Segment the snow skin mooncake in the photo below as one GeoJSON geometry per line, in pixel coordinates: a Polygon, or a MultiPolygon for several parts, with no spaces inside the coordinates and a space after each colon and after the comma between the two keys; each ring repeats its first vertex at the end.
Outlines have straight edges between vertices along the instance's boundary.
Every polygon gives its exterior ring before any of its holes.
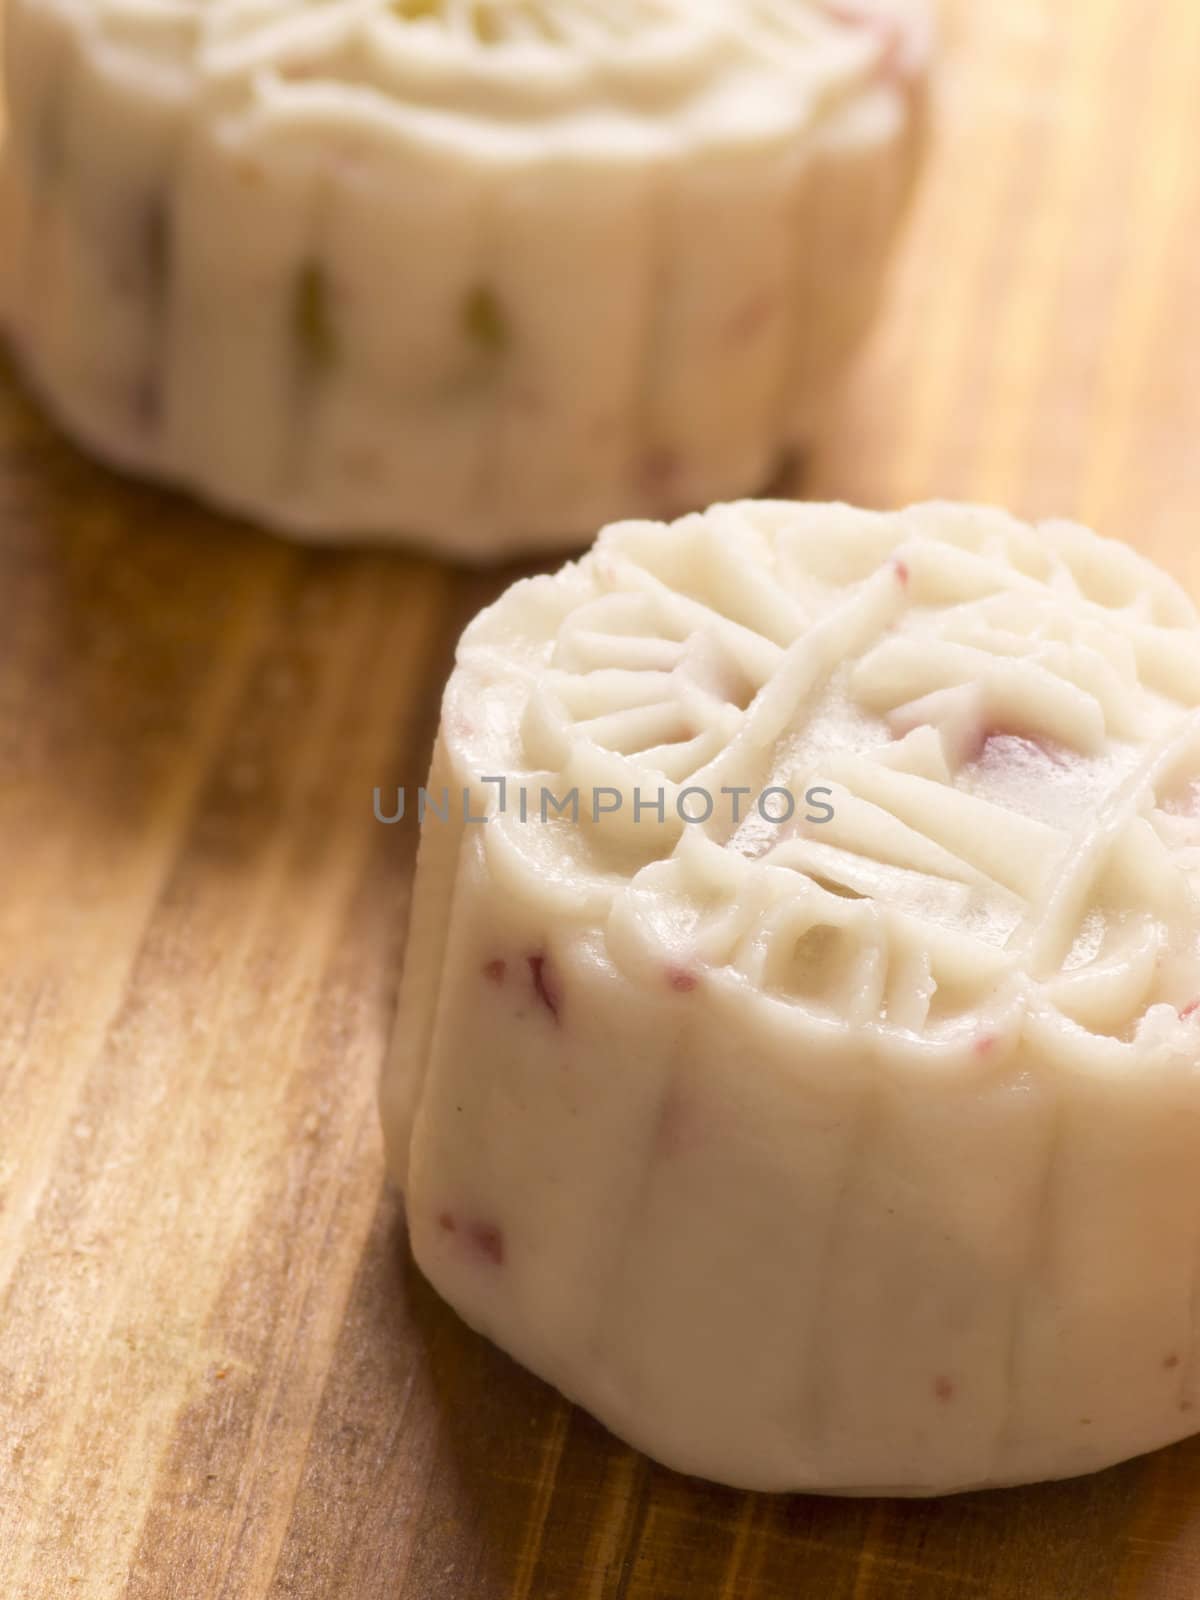
{"type": "Polygon", "coordinates": [[[760,488],[829,404],[829,383],[871,318],[922,144],[930,32],[927,0],[117,0],[9,0],[6,16],[10,136],[4,161],[0,301],[18,359],[63,425],[99,455],[311,540],[411,538],[455,557],[479,560],[588,540],[603,522],[627,515],[667,515],[760,488]]]}
{"type": "Polygon", "coordinates": [[[672,1467],[752,1489],[924,1494],[1078,1474],[1173,1441],[1200,1427],[1200,631],[1185,593],[1132,550],[1062,522],[1029,527],[995,511],[932,504],[889,516],[832,506],[742,502],[675,522],[611,526],[579,564],[516,585],[466,630],[448,689],[429,780],[397,1035],[381,1091],[385,1132],[419,1267],[465,1319],[630,1441],[672,1467]]]}

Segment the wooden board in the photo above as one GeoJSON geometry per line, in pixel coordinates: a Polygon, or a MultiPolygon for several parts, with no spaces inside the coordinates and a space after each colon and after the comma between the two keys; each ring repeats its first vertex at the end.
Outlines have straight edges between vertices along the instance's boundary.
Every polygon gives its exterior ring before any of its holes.
{"type": "MultiPolygon", "coordinates": [[[[0,1594],[11,1600],[786,1600],[1192,1600],[1200,1591],[1200,1444],[1187,1445],[1084,1482],[920,1505],[741,1496],[655,1470],[462,1327],[413,1272],[397,1207],[383,1184],[373,1088],[395,992],[414,851],[413,831],[373,821],[372,787],[420,781],[456,630],[506,577],[470,578],[404,557],[302,554],[93,468],[55,438],[4,374],[0,399],[0,1594]]],[[[806,493],[883,505],[936,494],[994,499],[1030,516],[1064,512],[1131,539],[1200,592],[1200,7],[1192,0],[956,0],[937,146],[885,320],[807,466],[806,493]]]]}

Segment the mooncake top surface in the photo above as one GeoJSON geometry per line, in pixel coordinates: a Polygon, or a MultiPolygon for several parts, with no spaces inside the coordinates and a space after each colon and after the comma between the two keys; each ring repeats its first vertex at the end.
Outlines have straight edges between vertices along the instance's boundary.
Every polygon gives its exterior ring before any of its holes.
{"type": "Polygon", "coordinates": [[[1031,1032],[1062,1059],[1111,1065],[1194,1052],[1200,981],[1200,634],[1193,604],[1172,580],[1128,548],[1065,522],[1028,527],[998,512],[935,504],[892,515],[766,502],[721,506],[671,525],[627,522],[605,531],[592,553],[555,576],[519,583],[466,631],[444,709],[443,736],[455,773],[491,814],[482,834],[490,867],[519,894],[595,940],[598,958],[667,981],[683,995],[722,991],[834,1048],[941,1046],[984,1058],[1031,1032]]]}
{"type": "Polygon", "coordinates": [[[360,116],[374,97],[381,118],[398,105],[494,123],[593,112],[620,112],[644,127],[697,118],[716,127],[736,122],[763,127],[798,115],[814,118],[857,88],[882,80],[900,81],[918,72],[928,52],[928,12],[922,0],[307,0],[101,0],[89,9],[95,36],[124,54],[160,68],[166,81],[211,91],[219,105],[249,89],[258,100],[316,99],[355,90],[360,116]]]}

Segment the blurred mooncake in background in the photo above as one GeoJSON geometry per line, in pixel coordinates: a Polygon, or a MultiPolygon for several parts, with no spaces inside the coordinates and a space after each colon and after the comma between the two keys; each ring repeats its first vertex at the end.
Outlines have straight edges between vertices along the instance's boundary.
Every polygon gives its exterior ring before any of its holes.
{"type": "Polygon", "coordinates": [[[6,51],[10,128],[4,163],[3,316],[22,367],[67,431],[100,456],[306,540],[412,540],[458,558],[482,560],[569,544],[618,516],[665,515],[760,488],[819,418],[832,379],[868,325],[919,160],[932,26],[921,0],[219,0],[9,0],[6,51]]]}

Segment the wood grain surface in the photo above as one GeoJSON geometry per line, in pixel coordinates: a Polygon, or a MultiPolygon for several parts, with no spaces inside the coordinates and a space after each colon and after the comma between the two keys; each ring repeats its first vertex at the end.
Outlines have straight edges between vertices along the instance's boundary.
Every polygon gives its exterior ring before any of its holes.
{"type": "MultiPolygon", "coordinates": [[[[399,1208],[383,1181],[373,1090],[395,994],[415,837],[373,820],[373,786],[421,781],[456,631],[512,574],[471,577],[406,557],[304,554],[90,466],[46,427],[5,370],[0,377],[0,1595],[5,1600],[588,1600],[1191,1600],[1200,1594],[1200,1442],[1081,1482],[924,1504],[748,1497],[675,1477],[637,1457],[461,1326],[412,1269],[399,1208]]],[[[1069,514],[1132,540],[1200,593],[1200,7],[1195,0],[958,0],[950,5],[937,143],[883,322],[807,462],[803,493],[884,505],[935,495],[992,499],[1029,515],[1069,514]]]]}

